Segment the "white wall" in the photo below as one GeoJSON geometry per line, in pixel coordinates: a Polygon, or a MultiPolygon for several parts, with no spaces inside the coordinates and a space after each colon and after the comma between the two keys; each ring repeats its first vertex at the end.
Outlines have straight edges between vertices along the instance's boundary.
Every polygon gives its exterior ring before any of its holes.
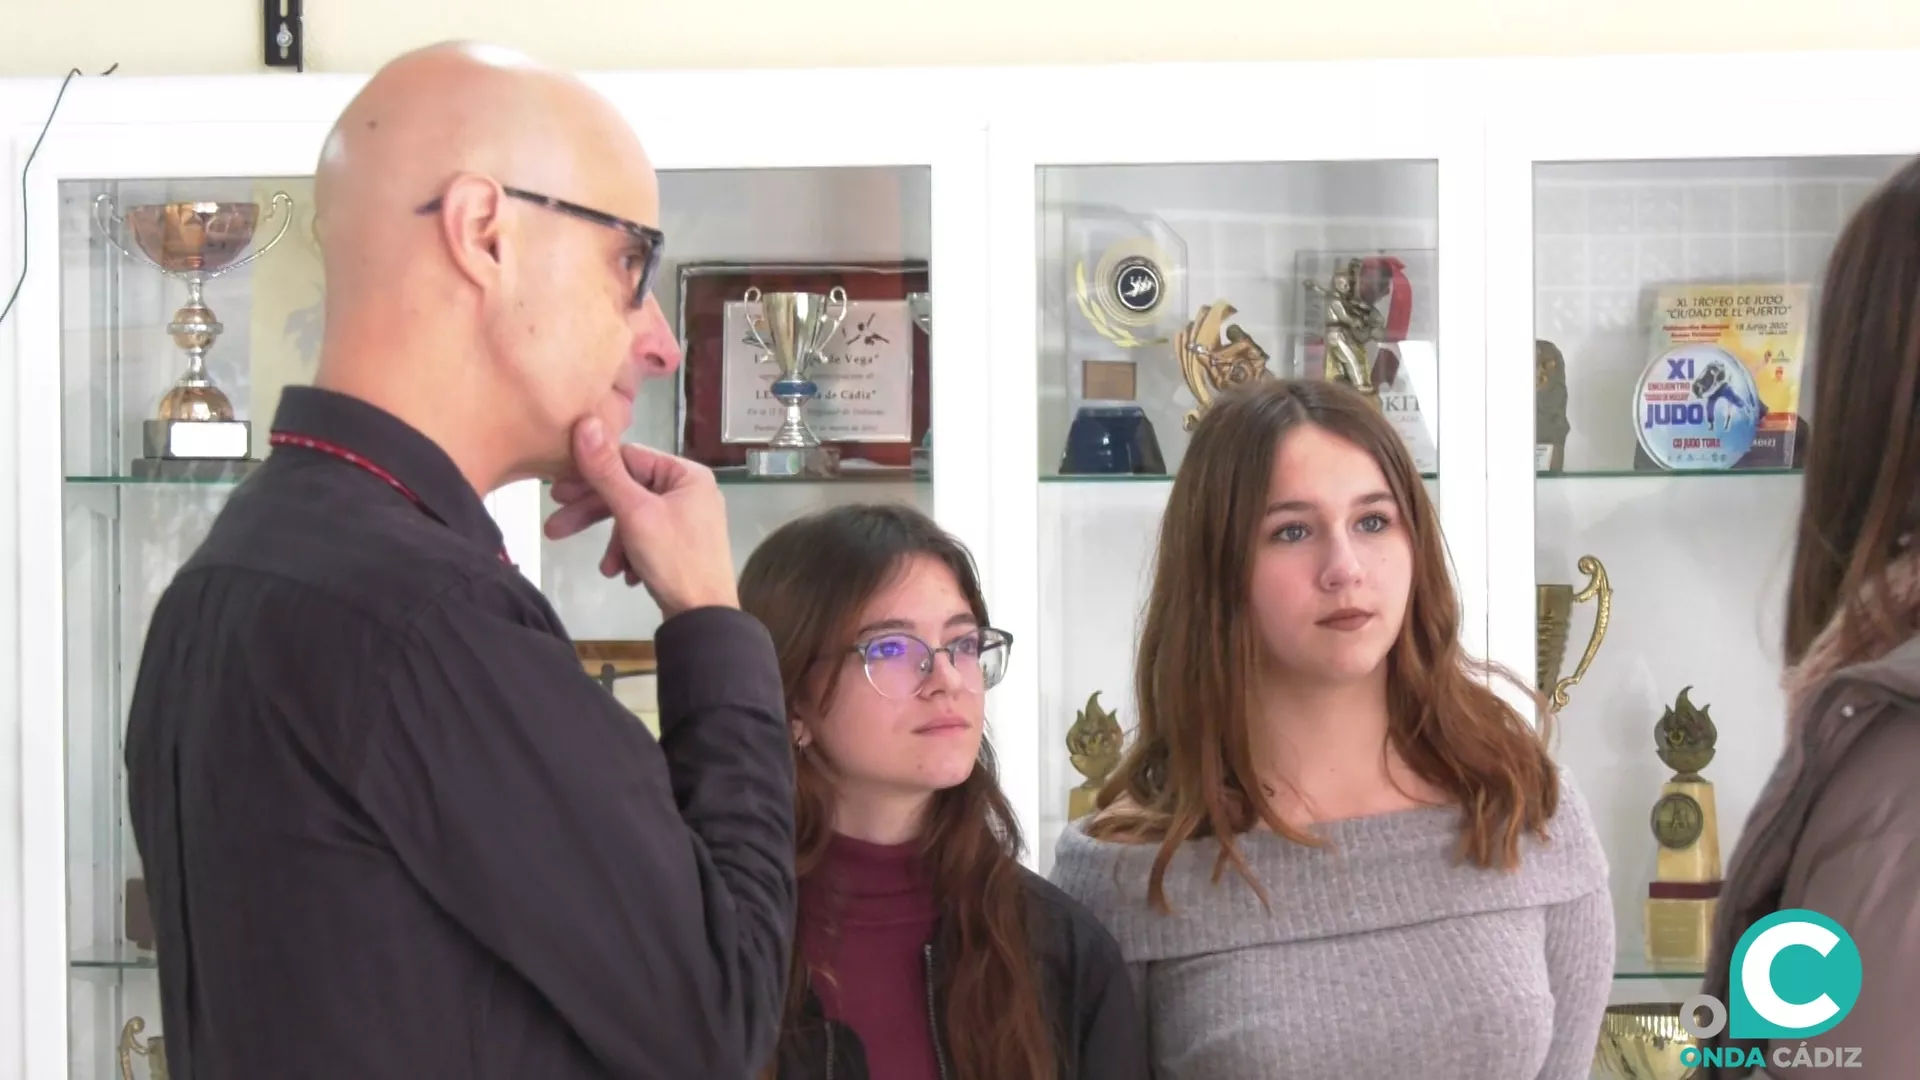
{"type": "MultiPolygon", "coordinates": [[[[556,63],[586,69],[777,67],[1281,59],[1544,54],[1656,53],[1891,48],[1920,45],[1920,6],[1893,0],[1685,0],[1377,0],[1359,5],[1313,0],[1191,0],[1174,10],[1142,0],[976,0],[961,4],[888,0],[845,0],[831,5],[762,0],[706,4],[651,0],[552,0],[532,5],[504,0],[316,0],[307,4],[310,70],[367,71],[402,49],[453,37],[495,40],[528,49],[556,63]]],[[[63,74],[72,65],[93,73],[117,62],[130,74],[235,73],[261,69],[261,6],[258,0],[94,0],[0,0],[0,74],[63,74]]],[[[1099,101],[1105,89],[1090,86],[1088,97],[1043,105],[1073,111],[1099,101]]],[[[1264,102],[1266,112],[1314,104],[1264,102]]],[[[1329,86],[1329,100],[1358,90],[1329,86]]]]}

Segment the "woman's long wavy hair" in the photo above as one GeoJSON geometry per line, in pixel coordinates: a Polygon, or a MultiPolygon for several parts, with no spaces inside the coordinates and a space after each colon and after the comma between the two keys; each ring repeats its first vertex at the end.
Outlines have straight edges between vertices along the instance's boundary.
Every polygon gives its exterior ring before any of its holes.
{"type": "Polygon", "coordinates": [[[1177,847],[1195,837],[1215,837],[1220,845],[1214,880],[1231,864],[1266,903],[1268,897],[1239,852],[1235,838],[1261,824],[1300,844],[1317,842],[1279,818],[1261,791],[1252,760],[1250,724],[1258,714],[1256,679],[1266,649],[1249,608],[1252,573],[1278,447],[1291,433],[1311,424],[1370,453],[1384,475],[1411,538],[1413,571],[1406,618],[1387,659],[1389,740],[1416,774],[1450,795],[1465,813],[1459,853],[1482,866],[1515,867],[1523,832],[1543,836],[1559,800],[1557,774],[1547,749],[1545,708],[1538,730],[1485,683],[1488,672],[1525,686],[1501,667],[1468,661],[1458,641],[1460,615],[1436,514],[1404,441],[1374,405],[1346,386],[1321,380],[1261,380],[1217,398],[1193,434],[1163,517],[1151,591],[1136,655],[1137,736],[1096,800],[1101,810],[1087,826],[1095,838],[1161,844],[1149,881],[1149,900],[1159,911],[1169,910],[1162,881],[1177,847]]]}
{"type": "Polygon", "coordinates": [[[1870,196],[1845,227],[1829,259],[1818,317],[1809,437],[1796,547],[1789,581],[1784,647],[1787,664],[1799,664],[1822,631],[1840,615],[1835,653],[1844,657],[1879,653],[1920,632],[1920,612],[1900,609],[1880,585],[1895,559],[1920,557],[1920,360],[1920,159],[1915,159],[1870,196]]]}
{"type": "MultiPolygon", "coordinates": [[[[934,794],[921,842],[925,868],[942,914],[936,948],[944,960],[942,1041],[957,1080],[1050,1080],[1055,1074],[1055,1042],[1042,1003],[1018,861],[1022,843],[1015,814],[999,786],[991,746],[983,739],[978,763],[962,784],[934,794]]],[[[741,607],[765,623],[775,643],[788,704],[829,702],[841,678],[862,678],[850,655],[863,607],[917,556],[930,557],[950,569],[979,626],[991,625],[975,566],[966,548],[921,512],[905,505],[881,504],[844,505],[789,522],[771,533],[748,560],[739,584],[741,607]]],[[[813,750],[796,752],[796,869],[803,883],[819,871],[832,834],[834,791],[813,750]]],[[[812,975],[795,939],[781,1033],[782,1044],[797,1037],[802,1008],[812,975]]],[[[808,910],[803,902],[800,920],[831,919],[831,913],[808,910]]],[[[762,1075],[776,1077],[777,1061],[762,1075]]]]}

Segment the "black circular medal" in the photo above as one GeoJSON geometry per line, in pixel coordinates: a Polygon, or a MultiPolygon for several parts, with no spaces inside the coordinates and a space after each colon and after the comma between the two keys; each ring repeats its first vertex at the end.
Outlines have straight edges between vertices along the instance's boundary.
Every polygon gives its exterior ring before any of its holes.
{"type": "Polygon", "coordinates": [[[1692,796],[1677,791],[1665,795],[1654,805],[1651,816],[1652,830],[1660,845],[1673,850],[1686,849],[1700,838],[1704,827],[1704,815],[1701,806],[1692,796]]]}
{"type": "Polygon", "coordinates": [[[1152,311],[1161,301],[1163,286],[1160,270],[1151,260],[1140,256],[1130,256],[1115,266],[1112,277],[1112,290],[1114,301],[1127,311],[1137,315],[1152,311]]]}

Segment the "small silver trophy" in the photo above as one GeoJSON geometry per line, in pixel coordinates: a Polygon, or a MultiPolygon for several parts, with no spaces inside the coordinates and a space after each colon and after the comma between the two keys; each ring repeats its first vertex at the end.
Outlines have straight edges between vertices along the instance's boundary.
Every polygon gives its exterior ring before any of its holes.
{"type": "Polygon", "coordinates": [[[763,352],[762,362],[772,361],[780,372],[769,391],[785,408],[784,421],[765,446],[749,450],[746,463],[749,474],[760,477],[823,478],[838,473],[838,454],[833,448],[824,446],[805,421],[804,406],[818,395],[818,386],[807,377],[815,368],[830,361],[823,349],[840,328],[847,313],[848,301],[844,288],[835,285],[827,294],[800,292],[763,292],[757,287],[748,287],[743,298],[747,304],[759,303],[760,313],[747,315],[747,339],[763,352]]]}

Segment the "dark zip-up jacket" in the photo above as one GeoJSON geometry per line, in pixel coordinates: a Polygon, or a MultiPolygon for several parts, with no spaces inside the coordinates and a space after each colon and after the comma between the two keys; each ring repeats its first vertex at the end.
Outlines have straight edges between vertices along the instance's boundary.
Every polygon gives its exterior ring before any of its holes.
{"type": "MultiPolygon", "coordinates": [[[[1117,942],[1085,907],[1039,876],[1022,869],[1021,879],[1027,890],[1030,934],[1042,974],[1042,999],[1055,1032],[1059,1080],[1150,1080],[1146,1040],[1140,1012],[1117,942]]],[[[859,1037],[848,1025],[826,1018],[819,999],[809,989],[797,1035],[780,1043],[778,1080],[887,1080],[870,1074],[859,1037]]],[[[926,1014],[941,1080],[955,1080],[950,1043],[966,1034],[948,1032],[940,1020],[946,1001],[946,971],[966,959],[943,956],[932,941],[922,947],[926,1014]]]]}

